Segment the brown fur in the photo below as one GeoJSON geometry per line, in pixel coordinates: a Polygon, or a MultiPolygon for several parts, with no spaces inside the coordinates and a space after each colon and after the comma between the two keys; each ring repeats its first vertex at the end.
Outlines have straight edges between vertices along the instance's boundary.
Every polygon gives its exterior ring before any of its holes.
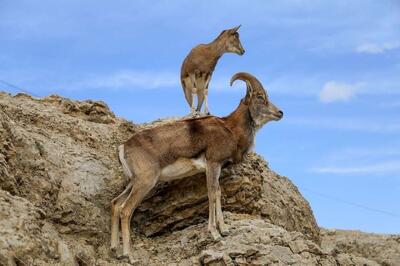
{"type": "MultiPolygon", "coordinates": [[[[121,220],[124,256],[129,254],[129,226],[132,213],[146,195],[159,181],[163,169],[172,166],[172,173],[174,173],[173,165],[180,161],[179,166],[191,167],[191,160],[204,157],[209,197],[209,229],[214,238],[220,238],[217,225],[222,235],[227,233],[227,228],[223,221],[220,198],[220,191],[218,179],[221,168],[228,162],[239,163],[253,145],[256,129],[260,127],[269,121],[281,119],[283,113],[268,101],[267,95],[260,82],[254,77],[247,73],[238,73],[232,77],[231,83],[238,79],[244,80],[247,85],[247,92],[246,97],[242,99],[237,109],[228,116],[223,118],[212,116],[177,121],[141,131],[133,135],[124,145],[125,150],[120,162],[126,161],[126,165],[133,174],[131,181],[127,189],[120,196],[113,200],[112,207],[113,211],[112,220],[112,248],[115,249],[118,244],[119,220],[121,220]]],[[[181,178],[186,177],[180,172],[177,176],[181,178]]],[[[193,168],[186,173],[193,173],[193,168]]]]}
{"type": "Polygon", "coordinates": [[[128,158],[135,157],[135,153],[145,153],[153,158],[159,163],[158,167],[162,168],[174,162],[179,158],[192,158],[197,157],[200,153],[205,153],[206,159],[223,162],[231,158],[236,158],[235,152],[244,151],[251,145],[253,134],[248,128],[241,125],[249,124],[249,116],[244,103],[241,103],[236,112],[225,118],[220,118],[213,116],[183,120],[146,130],[136,134],[129,140],[125,143],[125,156],[128,158]],[[231,119],[240,120],[236,125],[231,123],[231,119]],[[218,147],[212,144],[215,143],[219,143],[218,147]],[[222,145],[225,149],[219,149],[222,145]]]}
{"type": "Polygon", "coordinates": [[[193,112],[194,110],[194,100],[193,96],[194,94],[198,96],[198,100],[197,111],[200,112],[204,100],[205,98],[205,113],[208,113],[208,103],[207,101],[208,85],[216,65],[220,57],[227,52],[235,53],[241,55],[245,52],[240,42],[237,31],[240,26],[227,30],[225,30],[212,42],[208,44],[201,44],[193,48],[184,60],[181,69],[181,81],[186,99],[193,112]]]}

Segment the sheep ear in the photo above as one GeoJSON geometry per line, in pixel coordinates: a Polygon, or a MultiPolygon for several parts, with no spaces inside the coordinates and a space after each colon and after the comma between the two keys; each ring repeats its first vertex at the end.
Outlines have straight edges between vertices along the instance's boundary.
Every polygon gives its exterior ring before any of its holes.
{"type": "Polygon", "coordinates": [[[242,26],[240,25],[237,26],[231,29],[232,32],[237,32],[237,30],[242,26]]]}
{"type": "Polygon", "coordinates": [[[224,30],[216,37],[219,38],[223,35],[223,34],[227,32],[229,30],[224,30]]]}

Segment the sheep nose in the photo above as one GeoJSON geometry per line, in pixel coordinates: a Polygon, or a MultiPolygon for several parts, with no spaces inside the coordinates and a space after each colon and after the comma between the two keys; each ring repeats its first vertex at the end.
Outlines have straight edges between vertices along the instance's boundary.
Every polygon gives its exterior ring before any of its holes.
{"type": "Polygon", "coordinates": [[[283,116],[283,112],[280,110],[279,109],[279,113],[282,118],[283,116]]]}

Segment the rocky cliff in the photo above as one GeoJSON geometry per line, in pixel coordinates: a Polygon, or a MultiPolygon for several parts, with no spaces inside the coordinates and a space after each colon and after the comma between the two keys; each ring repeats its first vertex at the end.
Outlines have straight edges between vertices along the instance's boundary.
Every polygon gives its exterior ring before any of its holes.
{"type": "MultiPolygon", "coordinates": [[[[116,146],[127,139],[133,132],[162,123],[169,123],[174,119],[162,120],[144,125],[137,125],[115,116],[103,102],[87,101],[73,101],[54,95],[39,100],[24,94],[13,96],[0,92],[0,264],[9,265],[122,265],[127,264],[112,257],[109,251],[110,200],[122,191],[127,181],[123,176],[116,155],[116,146]]],[[[348,241],[343,245],[334,234],[322,231],[322,236],[309,205],[290,180],[271,171],[265,161],[258,155],[250,153],[242,164],[224,169],[221,178],[224,214],[231,233],[218,242],[214,242],[207,232],[207,197],[204,174],[157,186],[148,198],[139,206],[133,218],[132,254],[138,265],[375,265],[383,264],[394,265],[398,262],[399,238],[395,236],[387,245],[393,252],[387,253],[385,258],[379,257],[379,252],[364,252],[371,245],[365,244],[362,253],[348,241]]]]}

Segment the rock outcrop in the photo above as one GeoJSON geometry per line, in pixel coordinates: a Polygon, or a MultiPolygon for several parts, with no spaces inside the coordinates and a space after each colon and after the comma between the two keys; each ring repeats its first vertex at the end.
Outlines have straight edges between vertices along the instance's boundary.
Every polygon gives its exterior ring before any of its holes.
{"type": "MultiPolygon", "coordinates": [[[[122,191],[127,181],[122,174],[116,154],[116,147],[132,135],[135,131],[169,122],[174,119],[162,120],[151,124],[137,125],[115,116],[103,102],[87,101],[73,101],[54,95],[39,100],[24,94],[13,96],[0,92],[0,264],[11,265],[111,265],[126,264],[110,256],[109,249],[110,200],[122,191]]],[[[320,232],[308,203],[288,179],[271,171],[265,161],[258,155],[250,153],[242,164],[224,169],[221,178],[224,211],[232,232],[220,242],[213,242],[207,231],[207,197],[204,174],[169,183],[160,184],[140,206],[135,213],[132,224],[133,231],[132,252],[140,265],[285,265],[289,264],[306,265],[316,264],[327,265],[374,265],[389,261],[379,261],[375,257],[338,248],[321,248],[320,232]]]]}
{"type": "Polygon", "coordinates": [[[385,235],[361,232],[359,231],[337,230],[333,229],[328,230],[326,229],[321,229],[322,247],[330,253],[341,253],[345,252],[357,256],[367,258],[376,262],[381,265],[400,265],[400,235],[385,235]]]}

